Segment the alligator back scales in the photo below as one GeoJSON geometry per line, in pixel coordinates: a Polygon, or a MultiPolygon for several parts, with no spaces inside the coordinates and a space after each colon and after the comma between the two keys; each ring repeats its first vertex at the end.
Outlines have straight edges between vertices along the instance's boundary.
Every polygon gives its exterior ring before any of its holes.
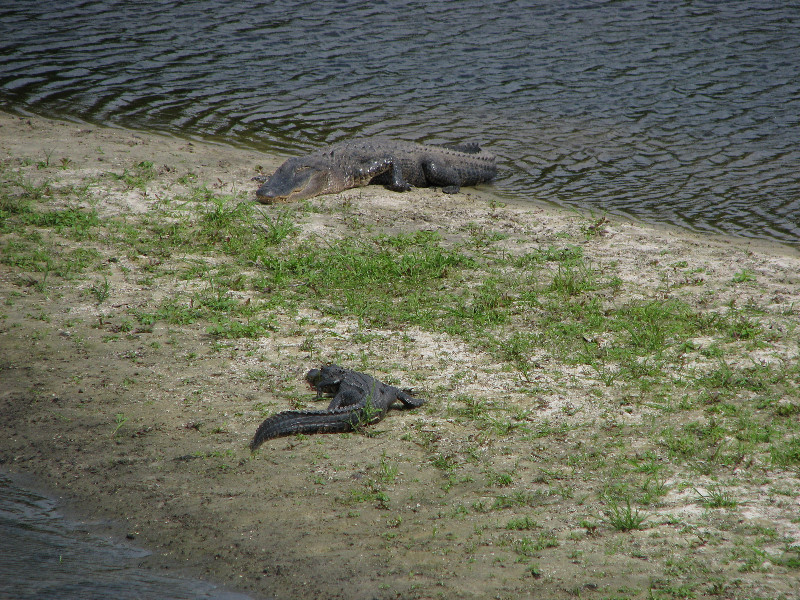
{"type": "Polygon", "coordinates": [[[365,138],[341,142],[304,156],[292,158],[283,163],[270,178],[258,178],[265,183],[255,193],[260,202],[269,203],[281,200],[300,200],[324,194],[337,193],[347,189],[372,184],[381,184],[394,191],[407,191],[413,187],[441,186],[446,193],[455,193],[463,186],[469,186],[492,180],[498,174],[494,155],[481,149],[477,143],[442,145],[428,145],[384,138],[365,138]]]}

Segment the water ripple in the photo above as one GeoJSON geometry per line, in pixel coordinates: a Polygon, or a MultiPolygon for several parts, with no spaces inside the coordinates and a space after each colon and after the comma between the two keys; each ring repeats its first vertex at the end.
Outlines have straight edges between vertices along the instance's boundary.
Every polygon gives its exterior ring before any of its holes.
{"type": "Polygon", "coordinates": [[[355,135],[391,134],[418,141],[479,140],[501,155],[502,177],[495,186],[500,193],[713,231],[799,243],[800,237],[800,79],[795,68],[800,51],[800,8],[789,4],[696,2],[662,8],[628,0],[603,2],[525,3],[514,0],[492,3],[491,10],[479,2],[322,3],[300,0],[272,2],[156,1],[132,4],[121,0],[53,1],[46,4],[11,2],[0,7],[0,107],[171,132],[194,137],[208,136],[289,155],[355,135]]]}
{"type": "Polygon", "coordinates": [[[30,600],[42,598],[57,598],[61,600],[80,600],[88,598],[113,598],[123,600],[187,599],[214,600],[250,600],[249,596],[227,591],[201,581],[173,577],[138,567],[139,561],[150,553],[128,545],[119,544],[90,533],[91,526],[64,519],[58,512],[54,501],[21,488],[0,472],[0,597],[30,600]]]}

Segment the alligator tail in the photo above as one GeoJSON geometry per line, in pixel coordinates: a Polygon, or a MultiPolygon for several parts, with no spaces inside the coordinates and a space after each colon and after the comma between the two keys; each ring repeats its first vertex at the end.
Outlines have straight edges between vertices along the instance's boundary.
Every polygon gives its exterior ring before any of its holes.
{"type": "Polygon", "coordinates": [[[362,406],[353,406],[343,410],[301,411],[284,411],[267,418],[259,427],[250,445],[251,451],[255,451],[261,444],[270,439],[290,435],[302,433],[338,433],[352,431],[360,422],[362,406]]]}

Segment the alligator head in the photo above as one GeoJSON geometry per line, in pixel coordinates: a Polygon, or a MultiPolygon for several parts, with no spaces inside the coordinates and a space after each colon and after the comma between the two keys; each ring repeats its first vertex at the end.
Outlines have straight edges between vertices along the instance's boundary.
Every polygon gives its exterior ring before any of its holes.
{"type": "Polygon", "coordinates": [[[303,157],[288,159],[276,171],[256,192],[257,199],[264,204],[279,201],[291,201],[300,200],[335,191],[331,177],[331,168],[318,164],[312,164],[303,157]]]}
{"type": "Polygon", "coordinates": [[[346,374],[345,370],[335,365],[324,366],[321,370],[317,369],[311,369],[306,375],[306,381],[312,389],[316,390],[319,398],[322,394],[335,395],[338,391],[339,385],[346,374]]]}

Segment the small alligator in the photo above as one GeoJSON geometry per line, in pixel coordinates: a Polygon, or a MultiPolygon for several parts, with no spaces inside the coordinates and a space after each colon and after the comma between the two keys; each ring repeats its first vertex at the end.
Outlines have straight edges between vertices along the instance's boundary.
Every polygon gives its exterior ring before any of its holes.
{"type": "Polygon", "coordinates": [[[256,192],[257,200],[266,204],[282,200],[291,201],[305,199],[325,194],[337,193],[347,189],[380,183],[395,192],[409,191],[412,187],[442,186],[444,193],[457,193],[461,186],[470,186],[494,179],[497,173],[494,155],[482,150],[477,143],[457,144],[438,146],[379,138],[367,138],[338,143],[305,156],[292,158],[283,163],[270,178],[260,177],[253,178],[263,183],[256,192]]]}
{"type": "Polygon", "coordinates": [[[306,411],[284,411],[267,418],[259,427],[250,445],[251,450],[255,451],[263,442],[273,438],[300,433],[336,433],[354,430],[364,425],[376,423],[384,418],[390,407],[398,400],[406,407],[420,407],[425,400],[415,398],[400,389],[383,383],[368,375],[330,364],[319,369],[311,369],[306,376],[306,380],[312,388],[316,390],[318,400],[324,394],[333,398],[326,410],[306,411]]]}

